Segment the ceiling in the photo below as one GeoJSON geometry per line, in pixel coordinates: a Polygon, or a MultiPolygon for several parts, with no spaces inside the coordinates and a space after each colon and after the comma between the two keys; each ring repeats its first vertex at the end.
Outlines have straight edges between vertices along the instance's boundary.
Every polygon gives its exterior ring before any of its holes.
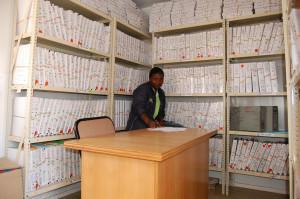
{"type": "Polygon", "coordinates": [[[137,5],[139,8],[143,8],[147,7],[152,6],[152,4],[159,2],[168,1],[170,0],[133,0],[137,5]]]}

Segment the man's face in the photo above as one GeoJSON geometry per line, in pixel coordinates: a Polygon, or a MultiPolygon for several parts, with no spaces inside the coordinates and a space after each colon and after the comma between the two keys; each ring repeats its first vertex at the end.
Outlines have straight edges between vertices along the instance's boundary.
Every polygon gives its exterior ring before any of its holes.
{"type": "Polygon", "coordinates": [[[155,74],[151,76],[150,79],[150,83],[152,87],[156,89],[160,88],[163,84],[164,78],[164,76],[160,74],[155,74]]]}

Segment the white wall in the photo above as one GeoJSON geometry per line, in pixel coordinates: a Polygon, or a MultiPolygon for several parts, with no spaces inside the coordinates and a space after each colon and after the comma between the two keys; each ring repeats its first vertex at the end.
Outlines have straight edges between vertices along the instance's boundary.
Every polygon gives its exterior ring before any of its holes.
{"type": "Polygon", "coordinates": [[[12,40],[13,24],[13,20],[14,0],[0,0],[0,28],[1,26],[0,35],[0,157],[4,156],[5,146],[6,124],[7,103],[8,85],[8,77],[10,62],[11,44],[12,40]]]}

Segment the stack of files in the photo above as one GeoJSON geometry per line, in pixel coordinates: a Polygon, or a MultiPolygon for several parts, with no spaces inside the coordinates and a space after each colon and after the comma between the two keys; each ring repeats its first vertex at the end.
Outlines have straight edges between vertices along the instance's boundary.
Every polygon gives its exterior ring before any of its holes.
{"type": "Polygon", "coordinates": [[[166,110],[166,121],[173,121],[182,125],[186,127],[193,128],[202,128],[212,130],[223,130],[224,126],[223,115],[224,115],[223,108],[224,104],[223,103],[223,99],[209,98],[202,99],[196,98],[188,102],[184,101],[174,101],[170,99],[168,102],[166,110]]]}
{"type": "Polygon", "coordinates": [[[131,36],[126,34],[121,31],[117,30],[117,56],[119,56],[127,59],[134,62],[138,62],[144,64],[150,64],[149,55],[147,52],[148,48],[147,44],[143,41],[131,36]]]}
{"type": "MultiPolygon", "coordinates": [[[[107,115],[107,99],[87,100],[65,99],[54,99],[48,98],[32,97],[31,108],[31,112],[29,134],[30,137],[43,137],[61,135],[68,135],[73,133],[73,129],[75,121],[81,118],[87,118],[107,115]]],[[[19,137],[25,136],[26,122],[28,115],[26,115],[27,106],[27,102],[28,98],[24,97],[16,97],[14,101],[13,114],[12,129],[12,133],[11,135],[19,137]]]]}
{"type": "Polygon", "coordinates": [[[229,38],[229,51],[231,55],[258,54],[262,54],[279,53],[283,52],[284,48],[284,40],[283,27],[283,23],[278,21],[272,21],[274,22],[261,23],[249,25],[230,27],[228,38],[229,38]]]}
{"type": "Polygon", "coordinates": [[[255,15],[256,14],[264,14],[274,12],[281,12],[282,10],[282,1],[280,0],[253,0],[254,6],[255,15]]]}
{"type": "Polygon", "coordinates": [[[211,167],[215,167],[220,169],[222,168],[222,164],[224,151],[224,145],[222,137],[214,137],[209,139],[209,166],[211,167]]]}
{"type": "Polygon", "coordinates": [[[200,66],[195,64],[188,67],[182,67],[175,65],[174,68],[165,68],[164,71],[165,75],[163,87],[164,91],[168,94],[177,94],[188,95],[197,94],[220,93],[224,92],[224,65],[216,65],[200,66]]]}
{"type": "Polygon", "coordinates": [[[172,9],[172,5],[173,5],[171,1],[167,1],[167,2],[154,3],[151,8],[151,10],[149,20],[150,24],[149,25],[149,31],[151,32],[158,31],[158,30],[166,28],[171,27],[171,23],[170,14],[172,9]]]}
{"type": "Polygon", "coordinates": [[[211,29],[211,30],[195,32],[191,33],[168,36],[156,37],[153,44],[155,48],[154,57],[156,61],[171,60],[190,60],[206,58],[215,57],[220,57],[224,55],[224,40],[223,29],[211,29]]]}
{"type": "MultiPolygon", "coordinates": [[[[66,41],[83,48],[90,49],[100,52],[109,53],[110,35],[111,28],[103,23],[91,20],[77,13],[70,10],[64,10],[63,8],[56,6],[49,1],[44,0],[40,0],[39,3],[38,15],[37,24],[37,29],[38,33],[48,36],[66,41]]],[[[34,32],[33,27],[33,19],[32,14],[29,18],[29,22],[24,21],[26,14],[24,11],[27,7],[32,6],[32,1],[28,0],[20,1],[18,11],[19,9],[18,20],[19,20],[18,27],[18,33],[25,32],[31,33],[34,32]]]]}
{"type": "Polygon", "coordinates": [[[131,99],[123,98],[118,98],[120,99],[115,99],[115,118],[114,123],[116,128],[124,128],[126,127],[130,112],[131,108],[132,101],[131,99]]]}
{"type": "Polygon", "coordinates": [[[295,73],[293,72],[299,73],[300,71],[300,9],[295,9],[295,8],[291,10],[290,19],[290,31],[291,43],[290,41],[291,46],[291,50],[292,64],[291,63],[292,72],[295,73]]]}
{"type": "Polygon", "coordinates": [[[282,143],[270,142],[266,142],[254,140],[241,139],[235,138],[232,143],[231,149],[230,158],[229,168],[235,170],[240,170],[256,172],[262,173],[266,173],[283,176],[288,176],[288,159],[289,155],[288,148],[288,144],[282,143]]]}
{"type": "Polygon", "coordinates": [[[151,8],[150,17],[150,32],[157,31],[161,29],[177,26],[184,25],[209,22],[221,20],[222,10],[222,0],[175,0],[171,1],[158,3],[153,4],[151,8]]]}
{"type": "Polygon", "coordinates": [[[222,0],[196,0],[195,11],[194,23],[202,23],[221,20],[222,14],[222,0]]]}
{"type": "MultiPolygon", "coordinates": [[[[80,161],[80,155],[79,151],[64,148],[64,141],[55,141],[53,142],[42,143],[36,144],[32,144],[30,148],[29,157],[29,175],[27,175],[27,179],[28,185],[25,189],[26,192],[32,192],[44,187],[66,181],[75,179],[79,179],[81,175],[80,161]]],[[[18,150],[18,148],[9,147],[7,151],[7,155],[10,160],[16,161],[18,150]]],[[[21,151],[18,163],[22,166],[25,166],[24,157],[24,150],[21,151]]]]}
{"type": "Polygon", "coordinates": [[[148,77],[149,72],[148,70],[136,69],[126,65],[116,63],[115,68],[115,74],[114,91],[123,92],[127,94],[131,94],[140,84],[147,82],[149,78],[148,77]]]}
{"type": "Polygon", "coordinates": [[[253,2],[248,0],[224,0],[223,3],[223,18],[227,19],[242,16],[248,16],[253,14],[253,2]]]}
{"type": "Polygon", "coordinates": [[[284,92],[284,85],[285,80],[284,79],[285,75],[283,70],[284,66],[283,60],[275,60],[277,61],[254,62],[248,63],[244,63],[230,64],[228,68],[228,91],[234,93],[269,93],[284,92]]]}
{"type": "Polygon", "coordinates": [[[138,8],[136,4],[131,0],[109,0],[111,1],[103,0],[81,0],[81,2],[106,14],[117,17],[120,20],[128,23],[145,32],[148,32],[149,26],[149,19],[145,12],[138,8]]]}
{"type": "MultiPolygon", "coordinates": [[[[108,70],[109,64],[105,61],[99,61],[91,59],[88,59],[72,55],[54,51],[44,48],[37,47],[36,50],[35,63],[33,69],[33,84],[40,87],[65,88],[83,91],[108,91],[108,70]]],[[[30,44],[22,45],[19,48],[13,79],[13,84],[20,85],[26,85],[28,76],[30,51],[30,44]]]]}

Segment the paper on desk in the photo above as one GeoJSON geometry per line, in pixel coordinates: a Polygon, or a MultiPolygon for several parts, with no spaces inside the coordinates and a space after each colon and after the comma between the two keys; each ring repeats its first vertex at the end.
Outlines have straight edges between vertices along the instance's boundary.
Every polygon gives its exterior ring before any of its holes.
{"type": "Polygon", "coordinates": [[[159,131],[168,132],[172,132],[185,131],[186,129],[187,128],[175,127],[162,127],[158,128],[148,128],[149,131],[159,131]]]}

